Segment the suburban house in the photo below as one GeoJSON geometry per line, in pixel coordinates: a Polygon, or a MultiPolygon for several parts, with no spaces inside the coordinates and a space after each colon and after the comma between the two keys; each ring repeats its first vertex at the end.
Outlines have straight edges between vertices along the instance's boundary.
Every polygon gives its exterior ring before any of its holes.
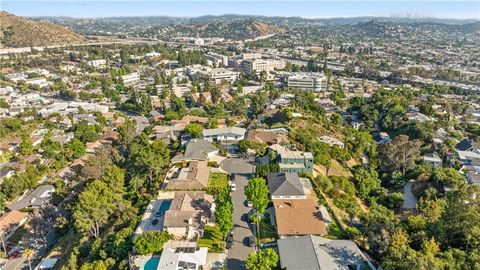
{"type": "Polygon", "coordinates": [[[42,185],[39,186],[29,194],[18,200],[7,205],[6,207],[11,210],[20,210],[26,208],[39,208],[43,206],[51,199],[52,195],[55,191],[55,187],[51,185],[42,185]]]}
{"type": "Polygon", "coordinates": [[[312,235],[304,235],[306,236],[282,238],[277,241],[279,254],[280,268],[284,270],[295,270],[299,269],[320,270],[348,270],[357,269],[355,270],[367,269],[364,265],[369,261],[354,242],[350,240],[334,240],[312,235]]]}
{"type": "Polygon", "coordinates": [[[203,125],[204,125],[208,124],[210,120],[206,117],[194,116],[190,115],[187,115],[182,118],[183,119],[178,120],[172,119],[174,120],[171,120],[172,125],[178,125],[180,124],[185,126],[190,123],[193,122],[197,122],[203,125]]]}
{"type": "Polygon", "coordinates": [[[468,183],[475,185],[480,185],[480,166],[469,166],[473,168],[469,169],[466,176],[467,176],[468,183]]]}
{"type": "Polygon", "coordinates": [[[276,145],[269,146],[269,149],[275,151],[277,155],[277,161],[279,165],[281,172],[302,173],[306,173],[311,175],[313,172],[313,162],[314,160],[312,152],[305,152],[294,150],[288,149],[288,148],[278,144],[274,144],[276,145]]]}
{"type": "Polygon", "coordinates": [[[181,132],[185,127],[184,125],[180,125],[164,126],[156,125],[158,126],[153,127],[152,137],[154,137],[154,139],[158,139],[162,140],[165,144],[169,145],[172,141],[177,141],[177,139],[181,132]]]}
{"type": "Polygon", "coordinates": [[[165,213],[163,228],[172,234],[177,238],[195,239],[203,235],[203,230],[205,225],[214,225],[214,210],[215,208],[213,196],[207,194],[203,191],[197,191],[193,192],[176,192],[169,208],[165,213]]]}
{"type": "Polygon", "coordinates": [[[305,199],[306,195],[303,186],[297,173],[280,173],[267,173],[267,182],[270,194],[272,200],[281,199],[305,199]]]}
{"type": "Polygon", "coordinates": [[[185,269],[194,270],[203,269],[207,262],[208,247],[175,247],[177,248],[164,247],[162,251],[159,263],[157,269],[168,270],[172,270],[185,269]]]}
{"type": "Polygon", "coordinates": [[[188,167],[179,167],[181,168],[175,166],[168,172],[164,181],[164,190],[198,190],[206,188],[208,184],[210,173],[210,168],[207,161],[196,160],[189,162],[188,167]]]}
{"type": "Polygon", "coordinates": [[[424,162],[427,163],[431,164],[438,167],[441,167],[443,163],[442,159],[436,154],[434,153],[430,153],[432,154],[425,154],[423,157],[424,162]]]}
{"type": "Polygon", "coordinates": [[[187,144],[186,148],[184,153],[176,156],[171,160],[172,162],[187,161],[208,161],[212,157],[218,153],[218,148],[211,143],[202,139],[191,139],[187,144]]]}
{"type": "Polygon", "coordinates": [[[322,136],[318,138],[319,141],[327,144],[331,147],[335,146],[335,145],[342,149],[344,148],[344,143],[338,139],[332,137],[326,136],[322,136]]]}
{"type": "Polygon", "coordinates": [[[280,238],[291,236],[312,234],[317,235],[323,235],[327,234],[327,228],[325,223],[322,219],[318,206],[315,200],[311,199],[291,199],[287,200],[272,200],[274,206],[275,220],[277,227],[277,233],[280,238]]]}
{"type": "Polygon", "coordinates": [[[286,134],[282,133],[277,133],[269,130],[261,129],[250,129],[248,132],[247,136],[247,140],[251,142],[260,143],[264,143],[268,145],[279,144],[277,143],[287,142],[287,138],[286,134]]]}
{"type": "Polygon", "coordinates": [[[472,165],[475,160],[480,160],[480,153],[478,153],[471,151],[464,151],[456,150],[456,156],[459,161],[464,165],[472,165]]]}
{"type": "Polygon", "coordinates": [[[199,93],[191,93],[190,97],[193,103],[194,102],[196,104],[201,104],[199,103],[206,104],[212,103],[212,97],[210,92],[201,92],[199,93]]]}
{"type": "Polygon", "coordinates": [[[456,149],[460,151],[467,151],[476,152],[480,154],[480,143],[475,142],[468,139],[463,139],[463,140],[459,142],[456,146],[456,149]]]}
{"type": "Polygon", "coordinates": [[[241,140],[245,138],[246,129],[237,127],[222,127],[224,128],[206,129],[202,131],[202,137],[207,141],[211,142],[215,142],[226,145],[237,144],[241,140]]]}

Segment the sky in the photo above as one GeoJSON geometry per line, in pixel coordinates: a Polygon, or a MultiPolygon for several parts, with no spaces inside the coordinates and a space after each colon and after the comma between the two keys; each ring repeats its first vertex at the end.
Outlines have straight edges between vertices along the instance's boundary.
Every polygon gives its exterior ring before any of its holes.
{"type": "Polygon", "coordinates": [[[119,0],[115,1],[111,0],[96,1],[92,0],[75,1],[63,0],[50,1],[36,0],[0,0],[0,9],[21,16],[64,16],[82,18],[126,16],[159,16],[163,15],[185,17],[192,17],[206,15],[236,14],[245,15],[286,16],[297,16],[311,18],[351,17],[366,16],[412,16],[442,18],[469,19],[480,19],[480,0],[461,1],[431,0],[423,1],[399,0],[369,1],[356,0],[334,1],[300,1],[291,0],[275,1],[271,0],[261,1],[244,0],[190,1],[182,0],[178,1],[154,0],[119,0]]]}

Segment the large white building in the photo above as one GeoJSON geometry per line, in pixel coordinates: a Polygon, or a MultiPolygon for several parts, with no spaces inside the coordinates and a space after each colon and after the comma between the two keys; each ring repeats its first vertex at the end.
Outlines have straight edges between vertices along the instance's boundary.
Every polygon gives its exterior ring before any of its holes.
{"type": "Polygon", "coordinates": [[[58,113],[62,115],[66,115],[70,113],[78,113],[80,107],[81,108],[88,112],[96,112],[105,113],[109,111],[108,107],[104,105],[100,105],[95,103],[79,102],[56,102],[38,111],[38,112],[41,117],[47,117],[55,113],[58,113]]]}
{"type": "Polygon", "coordinates": [[[226,127],[222,128],[208,129],[203,130],[202,134],[202,138],[207,141],[210,142],[217,142],[223,144],[234,144],[245,138],[246,130],[247,129],[236,127],[226,127]]]}
{"type": "Polygon", "coordinates": [[[226,67],[228,66],[228,58],[227,56],[212,52],[208,52],[206,55],[208,62],[209,60],[212,64],[213,65],[219,67],[221,66],[226,67]]]}
{"type": "Polygon", "coordinates": [[[285,66],[285,62],[282,60],[271,60],[259,59],[255,59],[253,60],[244,60],[242,64],[245,72],[249,73],[265,71],[269,72],[274,70],[277,69],[283,69],[285,66]]]}
{"type": "Polygon", "coordinates": [[[193,65],[191,66],[185,67],[185,74],[191,77],[199,76],[200,77],[207,78],[213,83],[220,83],[223,81],[227,81],[232,82],[238,79],[240,73],[239,72],[224,68],[212,68],[204,66],[198,65],[193,65]]]}
{"type": "Polygon", "coordinates": [[[318,92],[322,90],[321,88],[324,78],[319,76],[311,75],[296,75],[294,76],[289,76],[288,79],[288,86],[292,88],[296,88],[309,91],[318,92]]]}
{"type": "Polygon", "coordinates": [[[124,84],[131,84],[136,82],[140,80],[140,75],[137,73],[130,73],[132,74],[124,75],[121,77],[123,81],[124,84]]]}
{"type": "Polygon", "coordinates": [[[96,60],[90,60],[86,62],[87,67],[88,66],[95,67],[105,66],[106,64],[106,60],[104,59],[100,59],[96,60]]]}

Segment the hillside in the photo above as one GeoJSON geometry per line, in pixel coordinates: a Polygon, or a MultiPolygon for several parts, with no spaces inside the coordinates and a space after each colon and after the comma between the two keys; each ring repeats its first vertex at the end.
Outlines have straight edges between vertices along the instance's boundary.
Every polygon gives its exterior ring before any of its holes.
{"type": "Polygon", "coordinates": [[[220,37],[237,40],[249,39],[266,35],[284,33],[286,30],[276,25],[262,22],[248,18],[247,20],[219,21],[207,23],[200,23],[184,25],[180,25],[175,29],[176,33],[180,33],[186,35],[194,36],[198,35],[202,37],[220,37]]]}
{"type": "Polygon", "coordinates": [[[40,46],[59,45],[63,44],[78,43],[85,41],[83,37],[65,28],[50,23],[30,20],[10,14],[3,11],[0,14],[0,47],[17,47],[40,46]]]}

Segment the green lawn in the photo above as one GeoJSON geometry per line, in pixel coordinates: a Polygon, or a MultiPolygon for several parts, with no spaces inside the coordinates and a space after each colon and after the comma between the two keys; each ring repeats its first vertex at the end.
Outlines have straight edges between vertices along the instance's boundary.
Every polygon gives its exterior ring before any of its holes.
{"type": "Polygon", "coordinates": [[[228,174],[218,173],[212,173],[210,176],[207,191],[210,194],[218,194],[219,191],[223,189],[228,187],[228,174]]]}
{"type": "Polygon", "coordinates": [[[202,236],[198,241],[198,246],[201,247],[207,247],[209,250],[209,252],[216,253],[221,253],[224,251],[225,245],[225,241],[223,240],[222,235],[218,228],[214,226],[205,226],[203,238],[202,236]]]}
{"type": "Polygon", "coordinates": [[[264,213],[264,217],[260,223],[260,237],[259,242],[262,244],[273,242],[278,238],[277,232],[275,226],[272,225],[270,221],[270,214],[268,213],[264,213]]]}

